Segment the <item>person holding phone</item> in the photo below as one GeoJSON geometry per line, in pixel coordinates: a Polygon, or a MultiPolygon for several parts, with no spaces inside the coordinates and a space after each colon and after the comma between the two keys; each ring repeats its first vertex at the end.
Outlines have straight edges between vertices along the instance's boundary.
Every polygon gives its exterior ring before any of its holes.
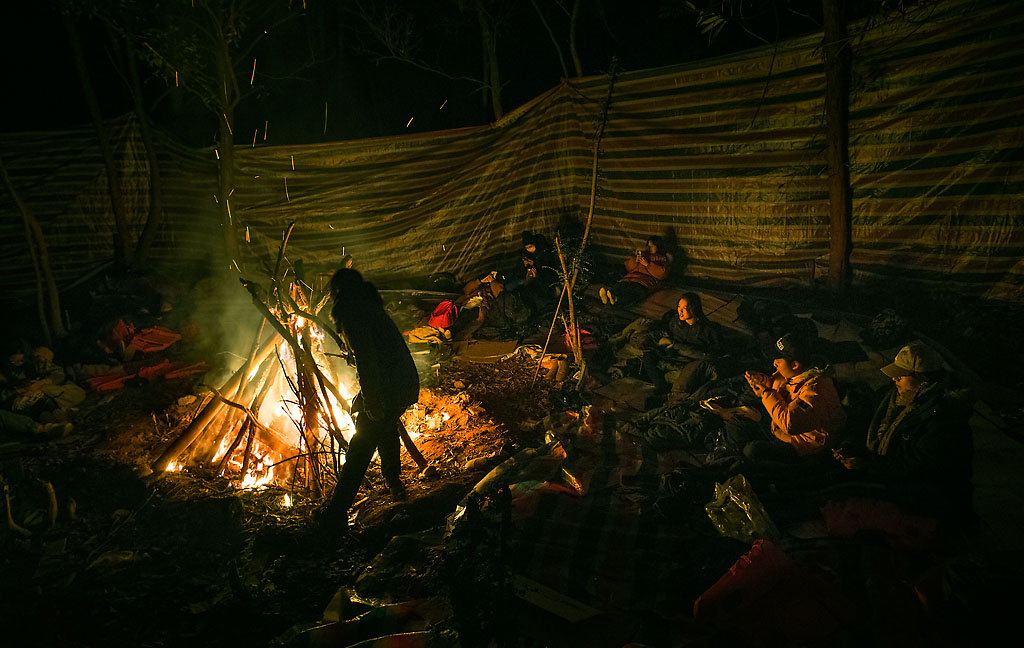
{"type": "Polygon", "coordinates": [[[599,295],[604,305],[628,305],[638,303],[660,287],[668,274],[671,262],[669,256],[665,253],[663,240],[657,236],[652,236],[646,240],[646,250],[635,250],[633,255],[625,260],[624,264],[626,273],[623,278],[610,287],[600,287],[599,295]]]}

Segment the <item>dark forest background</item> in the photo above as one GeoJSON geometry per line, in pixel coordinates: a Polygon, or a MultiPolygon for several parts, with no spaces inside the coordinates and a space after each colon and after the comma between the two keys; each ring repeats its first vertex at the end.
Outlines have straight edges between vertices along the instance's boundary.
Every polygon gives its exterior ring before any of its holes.
{"type": "MultiPolygon", "coordinates": [[[[438,0],[47,0],[40,2],[8,2],[0,9],[4,68],[3,131],[61,130],[91,126],[67,24],[73,28],[104,119],[133,110],[124,43],[132,41],[142,82],[143,105],[157,127],[194,146],[214,145],[218,136],[216,119],[184,77],[176,88],[168,67],[159,65],[172,37],[151,33],[204,10],[233,11],[238,26],[250,35],[266,31],[248,54],[239,54],[235,71],[244,92],[234,117],[236,143],[289,144],[335,141],[486,124],[558,84],[562,78],[606,73],[614,62],[623,71],[682,63],[776,42],[786,37],[821,30],[822,0],[438,0]],[[250,59],[256,60],[251,86],[244,88],[250,59]],[[494,87],[501,109],[495,110],[494,87]]],[[[904,10],[913,0],[823,0],[844,5],[849,19],[904,10]]]]}

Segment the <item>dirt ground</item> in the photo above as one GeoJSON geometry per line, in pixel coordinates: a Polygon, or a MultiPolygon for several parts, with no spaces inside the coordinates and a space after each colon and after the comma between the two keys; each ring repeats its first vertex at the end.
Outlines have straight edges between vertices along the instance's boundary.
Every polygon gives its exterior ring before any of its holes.
{"type": "MultiPolygon", "coordinates": [[[[548,386],[531,386],[532,366],[516,359],[492,364],[448,364],[421,402],[448,407],[454,414],[441,428],[416,440],[435,472],[429,478],[421,475],[403,450],[403,475],[409,489],[406,501],[392,502],[377,468],[372,466],[352,517],[352,534],[328,539],[316,532],[310,515],[322,502],[300,492],[289,493],[292,504],[286,507],[284,487],[238,491],[223,479],[190,468],[147,483],[136,471],[156,458],[158,450],[177,436],[202,403],[200,379],[194,377],[133,385],[104,396],[91,394],[75,415],[75,431],[67,438],[42,442],[11,442],[0,445],[0,468],[13,517],[31,536],[0,530],[4,634],[19,646],[93,646],[268,645],[295,627],[317,622],[339,588],[353,589],[358,578],[393,537],[419,533],[439,539],[447,517],[482,475],[522,446],[538,443],[522,422],[543,417],[548,386]],[[51,528],[46,483],[53,485],[58,513],[51,528]]],[[[405,562],[404,572],[365,579],[359,588],[388,602],[437,594],[440,557],[427,553],[405,562]]],[[[346,616],[370,609],[351,604],[346,616]]]]}
{"type": "MultiPolygon", "coordinates": [[[[107,395],[91,394],[74,415],[75,431],[64,439],[0,442],[0,470],[13,521],[31,535],[0,527],[0,616],[6,637],[18,646],[147,646],[214,645],[280,646],[321,619],[329,607],[342,619],[357,616],[382,603],[427,599],[441,592],[464,610],[491,604],[471,597],[494,589],[473,581],[492,577],[475,564],[453,565],[440,548],[448,518],[487,471],[518,451],[543,444],[543,416],[565,407],[565,394],[533,380],[534,364],[522,356],[492,363],[443,362],[423,398],[427,406],[449,410],[449,420],[439,429],[416,440],[434,471],[423,476],[403,451],[403,474],[409,490],[405,501],[391,501],[378,470],[372,467],[352,516],[352,534],[327,538],[315,530],[312,513],[323,503],[308,495],[275,486],[257,490],[238,490],[225,480],[194,467],[148,482],[137,475],[196,415],[205,393],[199,376],[152,382],[137,381],[107,395]],[[46,484],[52,485],[56,508],[50,502],[46,484]]],[[[1022,355],[1018,309],[908,294],[881,299],[865,297],[845,303],[868,319],[884,304],[913,315],[912,324],[944,342],[978,372],[1007,391],[1007,411],[1021,411],[1019,359],[1022,355]]],[[[433,628],[432,639],[472,638],[476,620],[434,611],[444,621],[433,628]]],[[[209,348],[188,345],[187,341],[167,354],[184,362],[209,358],[209,348]]],[[[838,306],[818,295],[795,296],[820,309],[838,306]]]]}

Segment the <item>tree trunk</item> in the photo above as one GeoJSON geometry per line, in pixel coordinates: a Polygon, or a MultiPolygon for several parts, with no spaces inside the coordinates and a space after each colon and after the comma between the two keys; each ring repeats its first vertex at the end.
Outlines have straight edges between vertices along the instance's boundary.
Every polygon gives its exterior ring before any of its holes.
{"type": "Polygon", "coordinates": [[[830,235],[828,281],[829,288],[838,296],[844,294],[850,283],[849,261],[852,245],[852,190],[850,186],[848,117],[852,56],[845,25],[845,0],[822,0],[824,17],[824,40],[823,44],[826,85],[826,99],[825,103],[829,198],[830,202],[830,235]]]}
{"type": "Polygon", "coordinates": [[[236,232],[230,207],[230,198],[234,188],[234,109],[238,101],[237,86],[226,39],[222,36],[219,41],[220,48],[216,55],[218,82],[218,104],[221,109],[219,124],[218,153],[218,203],[220,208],[224,250],[228,260],[237,265],[238,249],[236,232]]]}
{"type": "Polygon", "coordinates": [[[501,86],[499,65],[498,61],[495,31],[481,1],[476,0],[475,4],[477,16],[481,31],[483,50],[484,76],[489,92],[494,119],[498,120],[504,115],[501,97],[501,86]]]}
{"type": "Polygon", "coordinates": [[[22,215],[28,244],[36,276],[37,292],[37,305],[46,345],[52,345],[53,341],[52,337],[61,338],[65,336],[66,332],[62,318],[62,312],[59,293],[49,260],[48,251],[41,227],[17,191],[8,174],[2,159],[0,159],[0,172],[3,182],[22,215]]]}
{"type": "Polygon", "coordinates": [[[131,262],[128,244],[128,232],[126,212],[120,186],[120,174],[115,164],[113,154],[100,111],[98,101],[90,81],[82,48],[78,38],[76,29],[69,15],[62,14],[63,21],[73,53],[79,78],[97,134],[98,140],[106,171],[108,188],[115,225],[114,250],[115,267],[123,271],[131,262]]]}
{"type": "MultiPolygon", "coordinates": [[[[531,0],[532,5],[553,44],[557,54],[562,71],[562,77],[566,78],[569,76],[560,45],[542,11],[538,5],[536,0],[531,0]]],[[[570,35],[572,33],[570,28],[570,35]]]]}
{"type": "Polygon", "coordinates": [[[577,48],[576,37],[576,32],[580,2],[580,0],[574,0],[570,18],[569,41],[570,54],[572,59],[577,78],[583,76],[582,65],[577,48]]]}
{"type": "Polygon", "coordinates": [[[219,161],[218,170],[218,199],[221,217],[221,225],[223,237],[224,250],[229,261],[236,262],[238,255],[238,247],[233,218],[230,207],[230,197],[233,191],[234,183],[234,141],[232,129],[229,122],[233,120],[233,113],[225,113],[221,118],[218,148],[219,161]]]}
{"type": "Polygon", "coordinates": [[[130,42],[125,40],[126,56],[134,108],[138,121],[142,140],[149,168],[149,208],[146,221],[138,241],[133,258],[133,267],[140,268],[145,265],[156,233],[163,219],[162,182],[155,142],[148,114],[143,106],[141,84],[134,52],[130,42]]]}

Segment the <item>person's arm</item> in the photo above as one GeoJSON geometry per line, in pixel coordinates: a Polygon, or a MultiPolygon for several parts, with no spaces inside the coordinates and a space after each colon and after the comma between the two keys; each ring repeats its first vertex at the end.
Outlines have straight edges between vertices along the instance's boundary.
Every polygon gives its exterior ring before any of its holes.
{"type": "Polygon", "coordinates": [[[772,431],[778,439],[787,443],[792,443],[792,438],[822,426],[822,410],[825,406],[822,395],[808,385],[799,395],[790,399],[787,391],[771,388],[765,389],[761,395],[762,403],[773,422],[772,431]]]}
{"type": "Polygon", "coordinates": [[[668,275],[668,262],[666,257],[661,255],[654,255],[649,258],[644,258],[647,272],[656,279],[662,280],[668,275]]]}
{"type": "Polygon", "coordinates": [[[681,334],[673,343],[673,348],[679,356],[691,360],[705,360],[713,358],[720,354],[721,344],[721,338],[717,326],[710,321],[704,320],[690,326],[681,325],[677,328],[681,334]]]}
{"type": "Polygon", "coordinates": [[[372,323],[361,320],[344,322],[345,333],[356,359],[357,369],[360,388],[363,397],[364,411],[371,419],[376,419],[383,414],[384,407],[383,396],[384,391],[383,374],[378,350],[374,339],[372,323]]]}

